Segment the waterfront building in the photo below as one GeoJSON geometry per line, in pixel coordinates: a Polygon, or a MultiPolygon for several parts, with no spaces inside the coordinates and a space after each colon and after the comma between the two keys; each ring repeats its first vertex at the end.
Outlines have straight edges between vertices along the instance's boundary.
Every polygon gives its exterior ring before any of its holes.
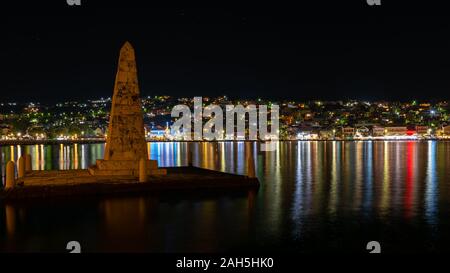
{"type": "Polygon", "coordinates": [[[446,136],[450,136],[450,125],[446,126],[444,126],[443,129],[443,135],[446,136]]]}
{"type": "Polygon", "coordinates": [[[355,134],[355,129],[352,127],[343,127],[342,130],[342,136],[345,138],[350,138],[354,136],[355,134]]]}
{"type": "Polygon", "coordinates": [[[407,136],[407,134],[408,130],[406,126],[396,126],[394,127],[385,127],[385,136],[407,136]]]}
{"type": "Polygon", "coordinates": [[[368,127],[364,126],[361,126],[356,128],[355,136],[360,137],[366,137],[370,136],[370,131],[368,127]]]}
{"type": "Polygon", "coordinates": [[[329,129],[323,129],[319,131],[319,135],[320,139],[333,139],[335,136],[335,130],[329,129]]]}
{"type": "Polygon", "coordinates": [[[431,133],[431,129],[427,126],[416,126],[415,128],[417,135],[421,136],[430,135],[431,133]]]}
{"type": "Polygon", "coordinates": [[[375,137],[380,137],[384,136],[385,132],[385,127],[377,126],[373,126],[372,129],[372,136],[375,137]]]}

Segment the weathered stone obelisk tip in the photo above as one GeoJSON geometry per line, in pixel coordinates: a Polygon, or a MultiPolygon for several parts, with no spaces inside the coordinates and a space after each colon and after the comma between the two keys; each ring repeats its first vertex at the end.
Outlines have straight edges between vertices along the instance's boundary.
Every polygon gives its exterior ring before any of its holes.
{"type": "MultiPolygon", "coordinates": [[[[138,176],[139,159],[143,158],[148,159],[148,154],[145,136],[143,118],[137,74],[135,55],[134,49],[128,41],[121,48],[116,76],[111,108],[108,131],[104,156],[104,160],[98,160],[96,165],[89,169],[91,174],[96,175],[131,175],[138,176]]],[[[148,173],[164,173],[166,170],[157,170],[157,161],[151,160],[146,160],[146,169],[148,173]]]]}

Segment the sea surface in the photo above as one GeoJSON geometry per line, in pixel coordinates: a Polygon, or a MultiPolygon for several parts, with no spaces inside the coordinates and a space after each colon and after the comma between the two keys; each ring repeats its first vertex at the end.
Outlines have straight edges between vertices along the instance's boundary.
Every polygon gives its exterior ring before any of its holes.
{"type": "MultiPolygon", "coordinates": [[[[252,143],[257,175],[262,185],[258,191],[218,192],[187,191],[166,193],[108,197],[92,196],[24,202],[13,204],[0,203],[0,252],[67,252],[66,245],[68,241],[79,241],[83,252],[225,252],[238,251],[316,253],[368,252],[365,247],[369,241],[379,241],[383,253],[450,252],[450,141],[324,141],[278,142],[276,152],[261,152],[257,143],[252,143]]],[[[246,174],[245,142],[192,143],[178,142],[149,143],[150,158],[158,160],[160,167],[187,165],[187,145],[192,145],[194,166],[239,174],[246,174]]],[[[33,170],[66,169],[84,169],[103,156],[104,144],[0,146],[2,178],[6,161],[17,160],[19,154],[31,153],[33,170]]]]}

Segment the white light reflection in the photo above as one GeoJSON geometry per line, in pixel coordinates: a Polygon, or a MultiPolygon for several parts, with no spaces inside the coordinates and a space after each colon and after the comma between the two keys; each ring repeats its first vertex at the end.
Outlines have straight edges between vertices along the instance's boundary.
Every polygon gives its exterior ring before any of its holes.
{"type": "Polygon", "coordinates": [[[426,183],[425,206],[425,210],[426,220],[429,224],[436,225],[438,220],[437,216],[438,208],[438,183],[436,165],[436,141],[431,141],[431,139],[428,143],[428,155],[426,175],[426,183]]]}

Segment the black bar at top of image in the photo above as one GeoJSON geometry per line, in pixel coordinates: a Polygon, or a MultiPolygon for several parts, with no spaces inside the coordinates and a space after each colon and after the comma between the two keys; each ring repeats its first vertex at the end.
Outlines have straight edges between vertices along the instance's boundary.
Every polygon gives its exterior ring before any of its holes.
{"type": "Polygon", "coordinates": [[[25,1],[2,1],[1,8],[3,15],[40,15],[49,15],[57,13],[67,14],[74,13],[88,13],[95,12],[101,20],[102,10],[106,16],[109,9],[132,9],[137,15],[145,15],[146,10],[157,8],[175,8],[186,9],[193,8],[197,9],[208,8],[228,9],[233,11],[240,10],[244,10],[257,13],[266,11],[288,13],[292,15],[296,14],[303,17],[337,17],[351,15],[359,15],[363,16],[375,13],[390,13],[390,15],[428,12],[437,13],[444,13],[447,11],[444,0],[440,3],[434,3],[425,1],[387,0],[347,0],[343,1],[321,0],[274,2],[260,2],[250,1],[246,2],[238,1],[234,2],[230,1],[225,2],[195,1],[187,3],[184,1],[163,1],[121,0],[64,0],[34,1],[29,0],[25,1]]]}

